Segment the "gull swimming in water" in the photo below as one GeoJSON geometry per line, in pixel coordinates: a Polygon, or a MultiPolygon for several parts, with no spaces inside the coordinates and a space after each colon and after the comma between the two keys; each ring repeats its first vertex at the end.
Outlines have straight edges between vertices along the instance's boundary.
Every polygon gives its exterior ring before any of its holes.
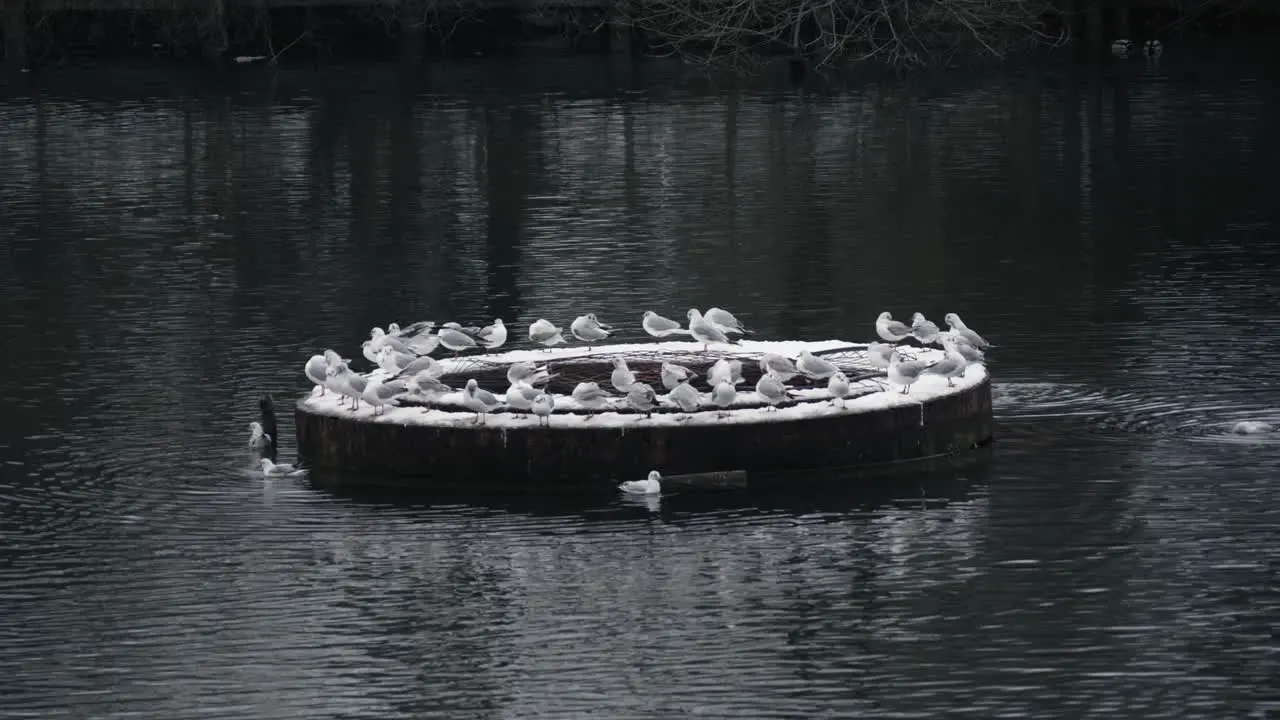
{"type": "Polygon", "coordinates": [[[579,340],[587,343],[589,348],[595,343],[608,338],[612,327],[599,322],[593,312],[576,318],[571,325],[570,329],[573,336],[579,340]]]}
{"type": "Polygon", "coordinates": [[[530,412],[533,408],[533,401],[542,391],[534,388],[522,381],[516,381],[510,385],[505,395],[505,400],[508,405],[513,408],[530,412]]]}
{"type": "Polygon", "coordinates": [[[699,407],[701,398],[700,393],[687,382],[683,382],[678,384],[667,394],[667,399],[674,403],[685,413],[692,413],[697,411],[699,407]]]}
{"type": "Polygon", "coordinates": [[[712,307],[704,315],[705,319],[714,326],[726,334],[732,332],[740,335],[751,334],[740,321],[729,312],[717,307],[712,307]]]}
{"type": "Polygon", "coordinates": [[[547,320],[540,318],[529,326],[529,338],[531,342],[542,345],[549,349],[552,345],[560,344],[565,342],[561,328],[555,326],[547,320]]]}
{"type": "Polygon", "coordinates": [[[697,377],[697,374],[688,368],[678,364],[667,362],[663,362],[660,371],[660,378],[664,387],[669,390],[673,390],[679,385],[689,381],[697,377]]]}
{"type": "Polygon", "coordinates": [[[501,402],[489,391],[479,388],[476,380],[472,378],[467,381],[462,398],[464,407],[477,413],[476,423],[482,423],[489,413],[501,406],[501,402]]]}
{"type": "Polygon", "coordinates": [[[882,369],[887,369],[890,363],[890,359],[895,349],[894,344],[874,342],[868,345],[867,352],[868,358],[874,367],[882,369]]]}
{"type": "Polygon", "coordinates": [[[648,473],[647,478],[643,480],[627,481],[619,484],[618,487],[621,491],[628,494],[643,495],[653,495],[660,494],[661,490],[661,476],[659,472],[655,470],[648,473]]]}
{"type": "Polygon", "coordinates": [[[628,367],[625,359],[620,356],[616,356],[611,359],[613,367],[610,378],[611,385],[617,390],[624,393],[628,392],[632,385],[636,383],[636,378],[634,374],[628,367]]]}
{"type": "Polygon", "coordinates": [[[832,397],[832,404],[835,404],[836,399],[839,399],[843,408],[846,399],[850,392],[850,384],[846,376],[841,372],[837,372],[830,377],[828,384],[828,390],[832,397]]]}
{"type": "Polygon", "coordinates": [[[826,379],[838,372],[838,368],[830,362],[811,353],[807,350],[802,350],[794,366],[803,374],[812,379],[826,379]]]}
{"type": "Polygon", "coordinates": [[[506,328],[502,319],[494,319],[494,323],[479,330],[475,338],[477,341],[487,349],[494,349],[501,346],[506,342],[508,333],[506,328]]]}
{"type": "Polygon", "coordinates": [[[788,390],[785,384],[774,375],[769,373],[762,374],[755,387],[756,392],[769,404],[769,409],[776,410],[776,405],[789,399],[788,390]]]}
{"type": "Polygon", "coordinates": [[[904,360],[900,352],[895,351],[891,357],[890,365],[887,372],[889,383],[903,387],[902,394],[909,393],[910,386],[916,382],[923,371],[931,366],[923,361],[910,361],[904,360]]]}
{"type": "Polygon", "coordinates": [[[362,397],[369,405],[373,406],[375,415],[387,406],[393,404],[396,399],[408,393],[407,385],[404,381],[395,379],[391,380],[373,379],[366,384],[362,397]]]}
{"type": "Polygon", "coordinates": [[[719,418],[726,415],[725,409],[732,405],[736,397],[737,393],[733,385],[727,382],[723,381],[715,385],[711,393],[711,401],[721,409],[717,414],[719,418]]]}
{"type": "Polygon", "coordinates": [[[642,327],[650,336],[662,338],[672,335],[689,335],[690,331],[684,328],[677,322],[662,316],[652,311],[645,310],[643,317],[642,327]]]}
{"type": "Polygon", "coordinates": [[[687,316],[689,320],[689,330],[695,341],[703,343],[705,351],[710,343],[729,343],[730,341],[726,334],[710,322],[695,308],[688,311],[687,316]]]}
{"type": "Polygon", "coordinates": [[[259,452],[267,448],[270,444],[272,440],[271,436],[265,433],[262,426],[259,422],[255,421],[249,424],[250,434],[248,445],[251,449],[259,452]]]}
{"type": "Polygon", "coordinates": [[[307,378],[316,385],[320,387],[322,396],[324,394],[327,376],[326,373],[328,366],[323,355],[312,355],[304,365],[304,373],[307,378]]]}
{"type": "Polygon", "coordinates": [[[545,392],[540,392],[534,399],[532,405],[533,414],[538,417],[540,425],[543,424],[543,419],[548,426],[554,409],[554,396],[545,392]]]}
{"type": "Polygon", "coordinates": [[[456,357],[461,351],[477,347],[475,338],[461,330],[453,327],[444,326],[439,330],[438,336],[442,345],[453,352],[456,357]]]}
{"type": "Polygon", "coordinates": [[[652,387],[645,383],[641,382],[634,382],[628,389],[626,398],[628,405],[639,412],[644,412],[646,416],[650,416],[654,407],[656,406],[656,395],[652,387]]]}
{"type": "Polygon", "coordinates": [[[954,387],[953,380],[957,376],[963,378],[968,364],[964,357],[955,350],[953,346],[945,351],[944,358],[936,362],[923,371],[927,374],[935,374],[946,378],[949,387],[954,387]]]}
{"type": "Polygon", "coordinates": [[[912,315],[912,336],[921,343],[926,345],[935,342],[939,329],[936,324],[926,319],[922,313],[917,312],[912,315]]]}
{"type": "Polygon", "coordinates": [[[530,362],[514,362],[507,370],[507,380],[512,383],[521,382],[534,386],[548,382],[552,376],[545,365],[540,367],[530,362]]]}
{"type": "Polygon", "coordinates": [[[944,319],[949,328],[977,349],[984,350],[993,346],[991,345],[976,332],[968,328],[956,313],[946,313],[944,319]]]}
{"type": "Polygon", "coordinates": [[[583,382],[576,385],[570,396],[580,405],[589,409],[597,409],[608,405],[613,396],[603,390],[594,382],[583,382]]]}
{"type": "Polygon", "coordinates": [[[795,364],[789,359],[781,355],[773,353],[765,353],[758,362],[761,372],[775,375],[783,382],[790,380],[800,373],[795,364]]]}
{"type": "Polygon", "coordinates": [[[882,312],[878,317],[876,321],[876,330],[879,337],[887,342],[896,344],[904,339],[912,333],[911,328],[900,322],[892,319],[891,313],[887,312],[882,312]]]}
{"type": "Polygon", "coordinates": [[[307,475],[308,471],[303,468],[298,468],[290,464],[278,464],[274,463],[268,458],[261,458],[260,465],[264,476],[271,477],[299,477],[307,475]]]}
{"type": "Polygon", "coordinates": [[[712,365],[707,374],[707,382],[709,386],[714,387],[721,382],[726,382],[734,386],[745,382],[742,373],[742,364],[740,360],[729,360],[722,357],[712,365]]]}

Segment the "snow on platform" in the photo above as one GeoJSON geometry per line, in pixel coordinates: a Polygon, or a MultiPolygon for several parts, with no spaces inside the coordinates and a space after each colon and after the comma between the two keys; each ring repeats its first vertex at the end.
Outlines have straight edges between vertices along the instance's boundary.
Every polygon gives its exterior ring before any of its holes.
{"type": "MultiPolygon", "coordinates": [[[[569,396],[555,393],[555,411],[542,428],[562,429],[673,427],[783,422],[871,412],[909,406],[918,407],[931,400],[963,392],[980,384],[989,375],[983,363],[970,364],[963,378],[955,378],[950,388],[945,377],[923,374],[906,395],[882,376],[851,383],[852,397],[833,403],[826,388],[794,388],[797,403],[772,409],[758,406],[765,402],[751,387],[740,386],[734,404],[724,411],[709,402],[709,393],[702,392],[704,407],[695,413],[671,412],[675,405],[666,398],[665,389],[657,385],[659,407],[669,410],[646,416],[630,409],[620,394],[616,402],[622,413],[599,409],[583,415],[567,411],[586,411],[569,396]]],[[[770,351],[793,359],[803,350],[814,352],[849,350],[849,355],[837,352],[825,356],[848,374],[874,372],[864,353],[867,344],[828,340],[811,342],[793,341],[743,341],[740,346],[716,344],[706,353],[701,343],[681,342],[613,344],[588,348],[580,346],[525,350],[441,359],[446,375],[464,376],[467,370],[525,361],[544,362],[635,354],[650,358],[669,353],[678,361],[692,355],[736,358],[748,363],[770,351]]],[[[317,386],[298,403],[306,412],[342,417],[365,422],[403,425],[476,427],[477,415],[462,406],[462,392],[452,392],[432,400],[433,407],[386,407],[375,415],[373,409],[363,402],[355,412],[342,404],[342,398],[317,386]]],[[[539,427],[538,418],[530,413],[501,411],[488,414],[480,426],[507,429],[539,427]]],[[[936,349],[903,347],[907,355],[932,362],[943,358],[944,352],[936,349]]],[[[602,388],[609,389],[607,370],[597,381],[602,388]]],[[[374,370],[369,377],[386,376],[382,370],[374,370]]]]}

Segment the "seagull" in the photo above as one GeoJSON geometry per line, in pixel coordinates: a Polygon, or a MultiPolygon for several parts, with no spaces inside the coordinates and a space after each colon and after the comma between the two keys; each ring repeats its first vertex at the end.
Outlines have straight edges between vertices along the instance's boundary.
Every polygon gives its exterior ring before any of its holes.
{"type": "Polygon", "coordinates": [[[576,318],[571,325],[571,332],[575,338],[588,344],[589,350],[593,343],[606,339],[610,334],[611,326],[605,325],[599,322],[593,312],[576,318]]]}
{"type": "Polygon", "coordinates": [[[418,359],[415,355],[407,353],[402,353],[395,350],[389,346],[384,345],[380,351],[376,354],[377,359],[376,364],[385,372],[389,375],[397,375],[411,363],[418,359]]]}
{"type": "Polygon", "coordinates": [[[742,365],[741,360],[728,360],[722,357],[712,365],[707,374],[707,382],[709,386],[714,387],[721,382],[727,382],[731,385],[735,386],[744,382],[741,371],[742,365]]]}
{"type": "Polygon", "coordinates": [[[367,386],[369,377],[351,372],[344,363],[342,367],[343,379],[345,384],[346,390],[345,394],[353,399],[353,404],[352,410],[358,410],[360,401],[367,386]]]}
{"type": "Polygon", "coordinates": [[[516,381],[511,384],[505,395],[505,400],[508,405],[513,408],[530,412],[533,408],[533,401],[542,391],[536,389],[522,381],[516,381]]]}
{"type": "Polygon", "coordinates": [[[474,337],[457,328],[445,326],[440,329],[438,336],[442,345],[453,352],[456,358],[461,351],[476,347],[477,343],[474,337]]]}
{"type": "Polygon", "coordinates": [[[946,378],[949,387],[954,387],[953,380],[957,376],[963,378],[968,364],[967,360],[952,346],[946,350],[944,358],[925,369],[923,373],[939,375],[946,378]]]}
{"type": "Polygon", "coordinates": [[[725,414],[724,409],[730,406],[734,401],[736,397],[736,390],[732,384],[722,381],[713,388],[711,395],[712,402],[722,410],[717,415],[722,418],[725,414]]]}
{"type": "Polygon", "coordinates": [[[444,368],[439,362],[428,356],[422,356],[414,359],[400,367],[397,377],[412,377],[420,373],[425,372],[437,378],[444,374],[444,368]]]}
{"type": "Polygon", "coordinates": [[[346,398],[352,398],[355,403],[354,409],[358,407],[359,395],[363,390],[365,382],[363,377],[351,372],[345,362],[341,362],[334,366],[330,366],[326,371],[328,381],[326,385],[334,392],[346,398]],[[359,388],[354,387],[358,384],[359,388]]]}
{"type": "Polygon", "coordinates": [[[308,379],[316,385],[320,387],[322,396],[325,391],[327,364],[323,355],[312,355],[304,365],[304,373],[308,379]]]}
{"type": "Polygon", "coordinates": [[[631,481],[625,481],[617,486],[623,492],[628,494],[647,495],[653,495],[660,494],[661,490],[661,476],[659,472],[655,470],[648,473],[647,478],[643,480],[631,481]]]}
{"type": "Polygon", "coordinates": [[[708,321],[704,317],[697,309],[690,309],[687,314],[689,321],[689,330],[694,340],[702,343],[706,351],[710,343],[730,343],[729,339],[724,332],[708,321]]]}
{"type": "Polygon", "coordinates": [[[492,324],[481,329],[476,335],[476,340],[487,349],[494,349],[501,346],[506,342],[507,336],[507,330],[502,319],[498,318],[492,324]]]}
{"type": "Polygon", "coordinates": [[[839,399],[843,408],[844,400],[850,392],[850,384],[846,376],[841,372],[837,372],[830,377],[828,384],[828,390],[832,397],[832,404],[834,405],[836,399],[839,399]]]}
{"type": "Polygon", "coordinates": [[[489,391],[479,388],[476,380],[472,378],[467,381],[462,398],[464,407],[477,413],[476,423],[481,423],[488,413],[501,406],[501,402],[489,391]]]}
{"type": "Polygon", "coordinates": [[[935,323],[928,321],[922,313],[917,312],[912,315],[912,328],[911,332],[912,336],[923,344],[930,344],[934,342],[939,332],[939,328],[935,323]]]}
{"type": "Polygon", "coordinates": [[[769,408],[776,411],[776,405],[788,399],[787,387],[775,376],[769,373],[762,374],[755,387],[756,392],[769,403],[769,408]]]}
{"type": "Polygon", "coordinates": [[[970,363],[982,362],[986,359],[983,351],[976,348],[961,336],[952,331],[948,331],[939,333],[939,339],[944,349],[953,348],[970,363]]]}
{"type": "Polygon", "coordinates": [[[298,468],[290,464],[278,464],[274,463],[268,458],[261,458],[260,465],[264,476],[271,477],[299,477],[307,475],[308,471],[302,468],[298,468]]]}
{"type": "Polygon", "coordinates": [[[595,382],[582,382],[575,386],[571,396],[578,404],[589,409],[599,408],[608,405],[608,401],[614,397],[600,388],[595,382]]]}
{"type": "Polygon", "coordinates": [[[565,342],[561,328],[555,326],[547,320],[540,318],[529,326],[529,337],[530,341],[548,348],[554,345],[565,342]]]}
{"type": "Polygon", "coordinates": [[[265,433],[262,426],[259,422],[254,421],[249,424],[250,436],[248,443],[249,447],[256,451],[262,451],[268,447],[272,441],[271,435],[265,433]]]}
{"type": "Polygon", "coordinates": [[[684,328],[677,322],[664,317],[652,311],[645,310],[643,317],[642,327],[649,335],[660,338],[672,335],[689,335],[690,331],[684,328]]]}
{"type": "Polygon", "coordinates": [[[814,355],[806,349],[800,353],[796,363],[796,368],[803,374],[812,379],[825,379],[838,372],[838,368],[830,362],[814,355]]]}
{"type": "Polygon", "coordinates": [[[411,351],[420,355],[428,355],[434,352],[441,345],[441,339],[438,335],[426,333],[405,339],[403,342],[411,351]]]}
{"type": "Polygon", "coordinates": [[[726,334],[732,332],[741,335],[750,334],[751,331],[747,330],[730,312],[716,307],[711,307],[705,314],[706,320],[714,326],[726,334]]]}
{"type": "Polygon", "coordinates": [[[409,390],[429,400],[433,400],[442,395],[454,391],[451,387],[443,383],[430,370],[424,370],[413,376],[407,383],[409,390]]]}
{"type": "Polygon", "coordinates": [[[882,369],[887,369],[890,363],[890,356],[894,353],[895,346],[891,344],[885,343],[873,342],[868,345],[867,352],[868,358],[875,367],[882,369]]]}
{"type": "Polygon", "coordinates": [[[885,341],[891,343],[897,343],[901,341],[911,334],[911,329],[904,324],[892,319],[892,315],[888,312],[882,312],[878,317],[876,321],[876,330],[879,337],[885,341]]]}
{"type": "Polygon", "coordinates": [[[639,412],[644,412],[646,416],[650,416],[654,407],[656,406],[656,396],[652,387],[645,383],[641,382],[635,382],[628,388],[626,401],[631,407],[639,412]]]}
{"type": "Polygon", "coordinates": [[[447,322],[440,327],[443,329],[451,329],[465,334],[475,339],[477,335],[481,332],[482,328],[475,326],[463,326],[456,322],[447,322]]]}
{"type": "MultiPolygon", "coordinates": [[[[371,364],[378,365],[382,348],[375,350],[373,340],[364,340],[361,345],[362,356],[371,364]]],[[[387,347],[384,344],[383,348],[387,347]]]]}
{"type": "Polygon", "coordinates": [[[612,358],[613,369],[610,378],[610,382],[615,389],[621,392],[626,393],[637,381],[634,373],[630,371],[624,358],[620,356],[616,356],[612,358]]]}
{"type": "Polygon", "coordinates": [[[551,415],[554,409],[554,396],[545,392],[540,392],[534,399],[532,408],[533,412],[539,419],[541,425],[544,418],[548,426],[549,424],[551,415]]]}
{"type": "Polygon", "coordinates": [[[759,359],[759,366],[762,373],[775,375],[783,382],[788,381],[800,373],[795,364],[789,359],[781,355],[773,353],[766,353],[759,359]]]}
{"type": "Polygon", "coordinates": [[[403,339],[409,338],[424,332],[428,332],[436,327],[435,321],[419,321],[408,325],[402,328],[395,323],[388,324],[388,334],[403,339]]]}
{"type": "Polygon", "coordinates": [[[387,335],[380,327],[374,327],[371,331],[371,349],[375,352],[379,351],[384,345],[388,345],[400,352],[411,353],[410,349],[401,339],[387,335]]]}
{"type": "Polygon", "coordinates": [[[977,349],[984,350],[993,346],[991,345],[976,332],[968,328],[956,313],[947,313],[944,318],[945,322],[953,332],[963,337],[966,341],[977,349]]]}
{"type": "Polygon", "coordinates": [[[692,413],[698,410],[700,402],[700,393],[688,383],[680,383],[668,393],[667,399],[676,404],[684,413],[692,413]]]}
{"type": "Polygon", "coordinates": [[[890,365],[888,369],[888,379],[891,384],[902,386],[902,394],[909,393],[910,386],[918,380],[920,374],[931,365],[923,361],[903,361],[901,353],[895,351],[891,357],[890,365]]]}
{"type": "Polygon", "coordinates": [[[508,367],[507,378],[510,383],[522,382],[534,386],[548,382],[552,376],[545,365],[540,367],[530,362],[517,362],[508,367]]]}
{"type": "Polygon", "coordinates": [[[390,380],[373,379],[368,382],[362,394],[363,399],[374,408],[374,415],[378,414],[379,409],[391,404],[400,397],[408,393],[407,385],[404,381],[396,379],[390,380]]]}
{"type": "Polygon", "coordinates": [[[682,383],[687,382],[697,377],[696,373],[684,366],[677,364],[667,362],[663,362],[661,366],[660,376],[663,386],[669,390],[673,390],[682,383]]]}
{"type": "Polygon", "coordinates": [[[348,361],[344,359],[337,353],[331,349],[327,349],[322,352],[327,366],[332,367],[348,361]]]}

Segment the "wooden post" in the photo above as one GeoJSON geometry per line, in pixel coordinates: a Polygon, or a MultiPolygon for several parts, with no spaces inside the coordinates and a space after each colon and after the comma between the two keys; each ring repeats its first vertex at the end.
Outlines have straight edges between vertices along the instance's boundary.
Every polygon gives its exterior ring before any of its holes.
{"type": "Polygon", "coordinates": [[[13,70],[21,70],[27,68],[26,37],[27,24],[26,11],[26,0],[0,0],[0,4],[3,8],[3,13],[0,17],[4,27],[4,53],[3,58],[7,67],[13,70]]]}

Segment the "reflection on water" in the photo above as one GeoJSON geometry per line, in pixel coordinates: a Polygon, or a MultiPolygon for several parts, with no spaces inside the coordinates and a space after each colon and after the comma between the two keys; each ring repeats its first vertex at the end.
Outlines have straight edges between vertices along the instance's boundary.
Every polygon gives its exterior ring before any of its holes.
{"type": "Polygon", "coordinates": [[[1273,66],[1213,66],[1168,56],[1157,68],[1042,67],[974,78],[801,88],[716,84],[650,67],[621,71],[597,60],[453,65],[414,88],[381,69],[286,72],[217,90],[151,70],[67,71],[0,99],[0,347],[13,362],[0,434],[0,670],[8,679],[0,714],[156,717],[508,717],[689,717],[1177,716],[1262,717],[1276,673],[1276,436],[1231,436],[1237,420],[1278,421],[1275,305],[1273,195],[1277,93],[1273,66]],[[767,337],[867,337],[877,312],[960,313],[991,340],[999,436],[989,454],[964,467],[763,495],[666,493],[660,498],[351,495],[245,472],[244,428],[264,390],[285,398],[304,387],[300,361],[325,345],[352,354],[370,326],[394,320],[567,320],[588,309],[637,337],[643,308],[673,315],[714,304],[728,307],[767,337]]]}

